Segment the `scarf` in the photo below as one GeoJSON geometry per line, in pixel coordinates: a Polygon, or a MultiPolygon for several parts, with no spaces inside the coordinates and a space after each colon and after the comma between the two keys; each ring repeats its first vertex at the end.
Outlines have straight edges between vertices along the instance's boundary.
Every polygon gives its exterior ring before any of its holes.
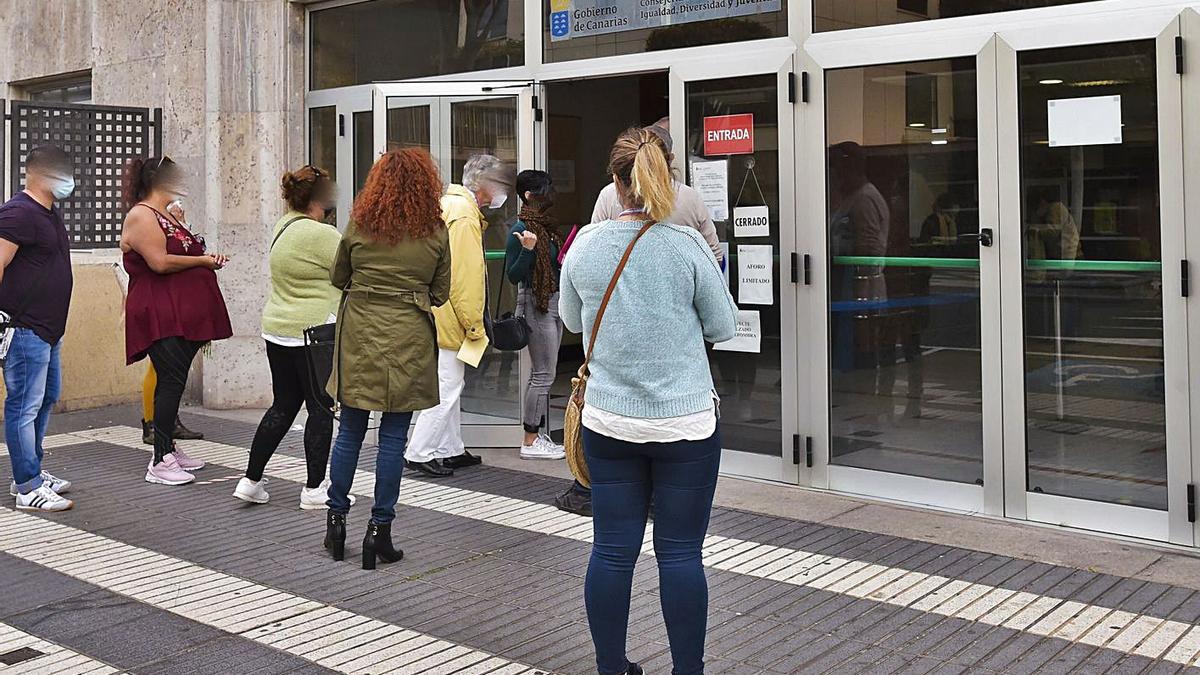
{"type": "Polygon", "coordinates": [[[538,311],[542,313],[548,312],[550,296],[559,290],[554,268],[555,262],[551,253],[551,241],[561,247],[561,235],[556,226],[544,211],[525,204],[520,211],[519,218],[527,230],[537,235],[537,243],[535,247],[535,259],[532,272],[532,290],[538,311]]]}

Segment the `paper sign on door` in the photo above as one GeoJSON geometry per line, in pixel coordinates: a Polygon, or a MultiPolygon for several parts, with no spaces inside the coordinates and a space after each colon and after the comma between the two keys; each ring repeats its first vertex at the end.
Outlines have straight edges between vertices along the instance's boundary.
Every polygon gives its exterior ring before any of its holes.
{"type": "Polygon", "coordinates": [[[761,353],[761,319],[759,310],[738,310],[737,315],[735,337],[730,340],[715,344],[713,350],[753,353],[761,353]]]}
{"type": "Polygon", "coordinates": [[[751,206],[747,207],[734,207],[734,236],[737,238],[766,237],[770,236],[769,210],[767,206],[751,206]]]}
{"type": "Polygon", "coordinates": [[[697,190],[710,212],[712,220],[718,222],[728,220],[728,160],[718,160],[716,161],[696,161],[692,163],[692,187],[697,190]]]}
{"type": "Polygon", "coordinates": [[[1050,147],[1058,147],[1119,144],[1123,142],[1122,107],[1120,95],[1051,100],[1047,102],[1048,120],[1048,141],[1050,147]]]}
{"type": "Polygon", "coordinates": [[[739,245],[737,255],[739,304],[760,305],[773,305],[773,247],[769,245],[739,245]]]}

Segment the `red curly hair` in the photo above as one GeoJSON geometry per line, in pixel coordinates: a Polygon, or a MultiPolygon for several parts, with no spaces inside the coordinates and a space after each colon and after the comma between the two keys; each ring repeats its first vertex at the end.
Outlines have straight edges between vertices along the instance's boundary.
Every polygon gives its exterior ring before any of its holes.
{"type": "Polygon", "coordinates": [[[438,170],[429,152],[418,148],[406,148],[388,152],[378,159],[370,171],[363,188],[355,201],[351,215],[358,229],[372,239],[394,245],[405,238],[420,239],[430,236],[445,226],[441,216],[440,198],[443,190],[438,170]]]}

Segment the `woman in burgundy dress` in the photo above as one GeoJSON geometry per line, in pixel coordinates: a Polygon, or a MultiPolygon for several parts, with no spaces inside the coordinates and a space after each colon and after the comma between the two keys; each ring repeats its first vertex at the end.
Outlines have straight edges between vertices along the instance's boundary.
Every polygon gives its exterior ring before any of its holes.
{"type": "Polygon", "coordinates": [[[147,482],[168,485],[183,485],[195,479],[191,472],[203,468],[205,463],[185,455],[173,441],[175,421],[193,358],[207,342],[231,337],[232,330],[228,313],[214,273],[226,264],[226,256],[207,253],[203,239],[192,234],[184,224],[168,213],[167,205],[188,195],[180,168],[169,157],[134,160],[126,169],[124,199],[129,211],[125,219],[120,244],[130,282],[126,302],[126,343],[127,365],[149,356],[158,376],[154,392],[154,453],[144,478],[147,482]]]}

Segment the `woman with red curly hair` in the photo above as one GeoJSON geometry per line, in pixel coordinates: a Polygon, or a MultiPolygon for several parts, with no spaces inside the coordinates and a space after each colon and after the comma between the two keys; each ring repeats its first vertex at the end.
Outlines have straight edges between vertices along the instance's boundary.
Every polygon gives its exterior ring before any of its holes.
{"type": "Polygon", "coordinates": [[[372,514],[362,546],[362,569],[374,569],[377,560],[396,563],[404,554],[392,546],[391,531],[404,463],[404,453],[412,411],[435,407],[439,402],[436,333],[431,309],[446,302],[450,291],[450,252],[447,230],[441,216],[441,182],[435,165],[427,150],[405,149],[386,153],[375,163],[353,208],[349,226],[338,247],[331,275],[332,283],[343,291],[337,326],[334,373],[328,390],[341,404],[340,428],[332,450],[325,546],[337,561],[343,559],[350,491],[371,411],[381,411],[372,514]]]}

